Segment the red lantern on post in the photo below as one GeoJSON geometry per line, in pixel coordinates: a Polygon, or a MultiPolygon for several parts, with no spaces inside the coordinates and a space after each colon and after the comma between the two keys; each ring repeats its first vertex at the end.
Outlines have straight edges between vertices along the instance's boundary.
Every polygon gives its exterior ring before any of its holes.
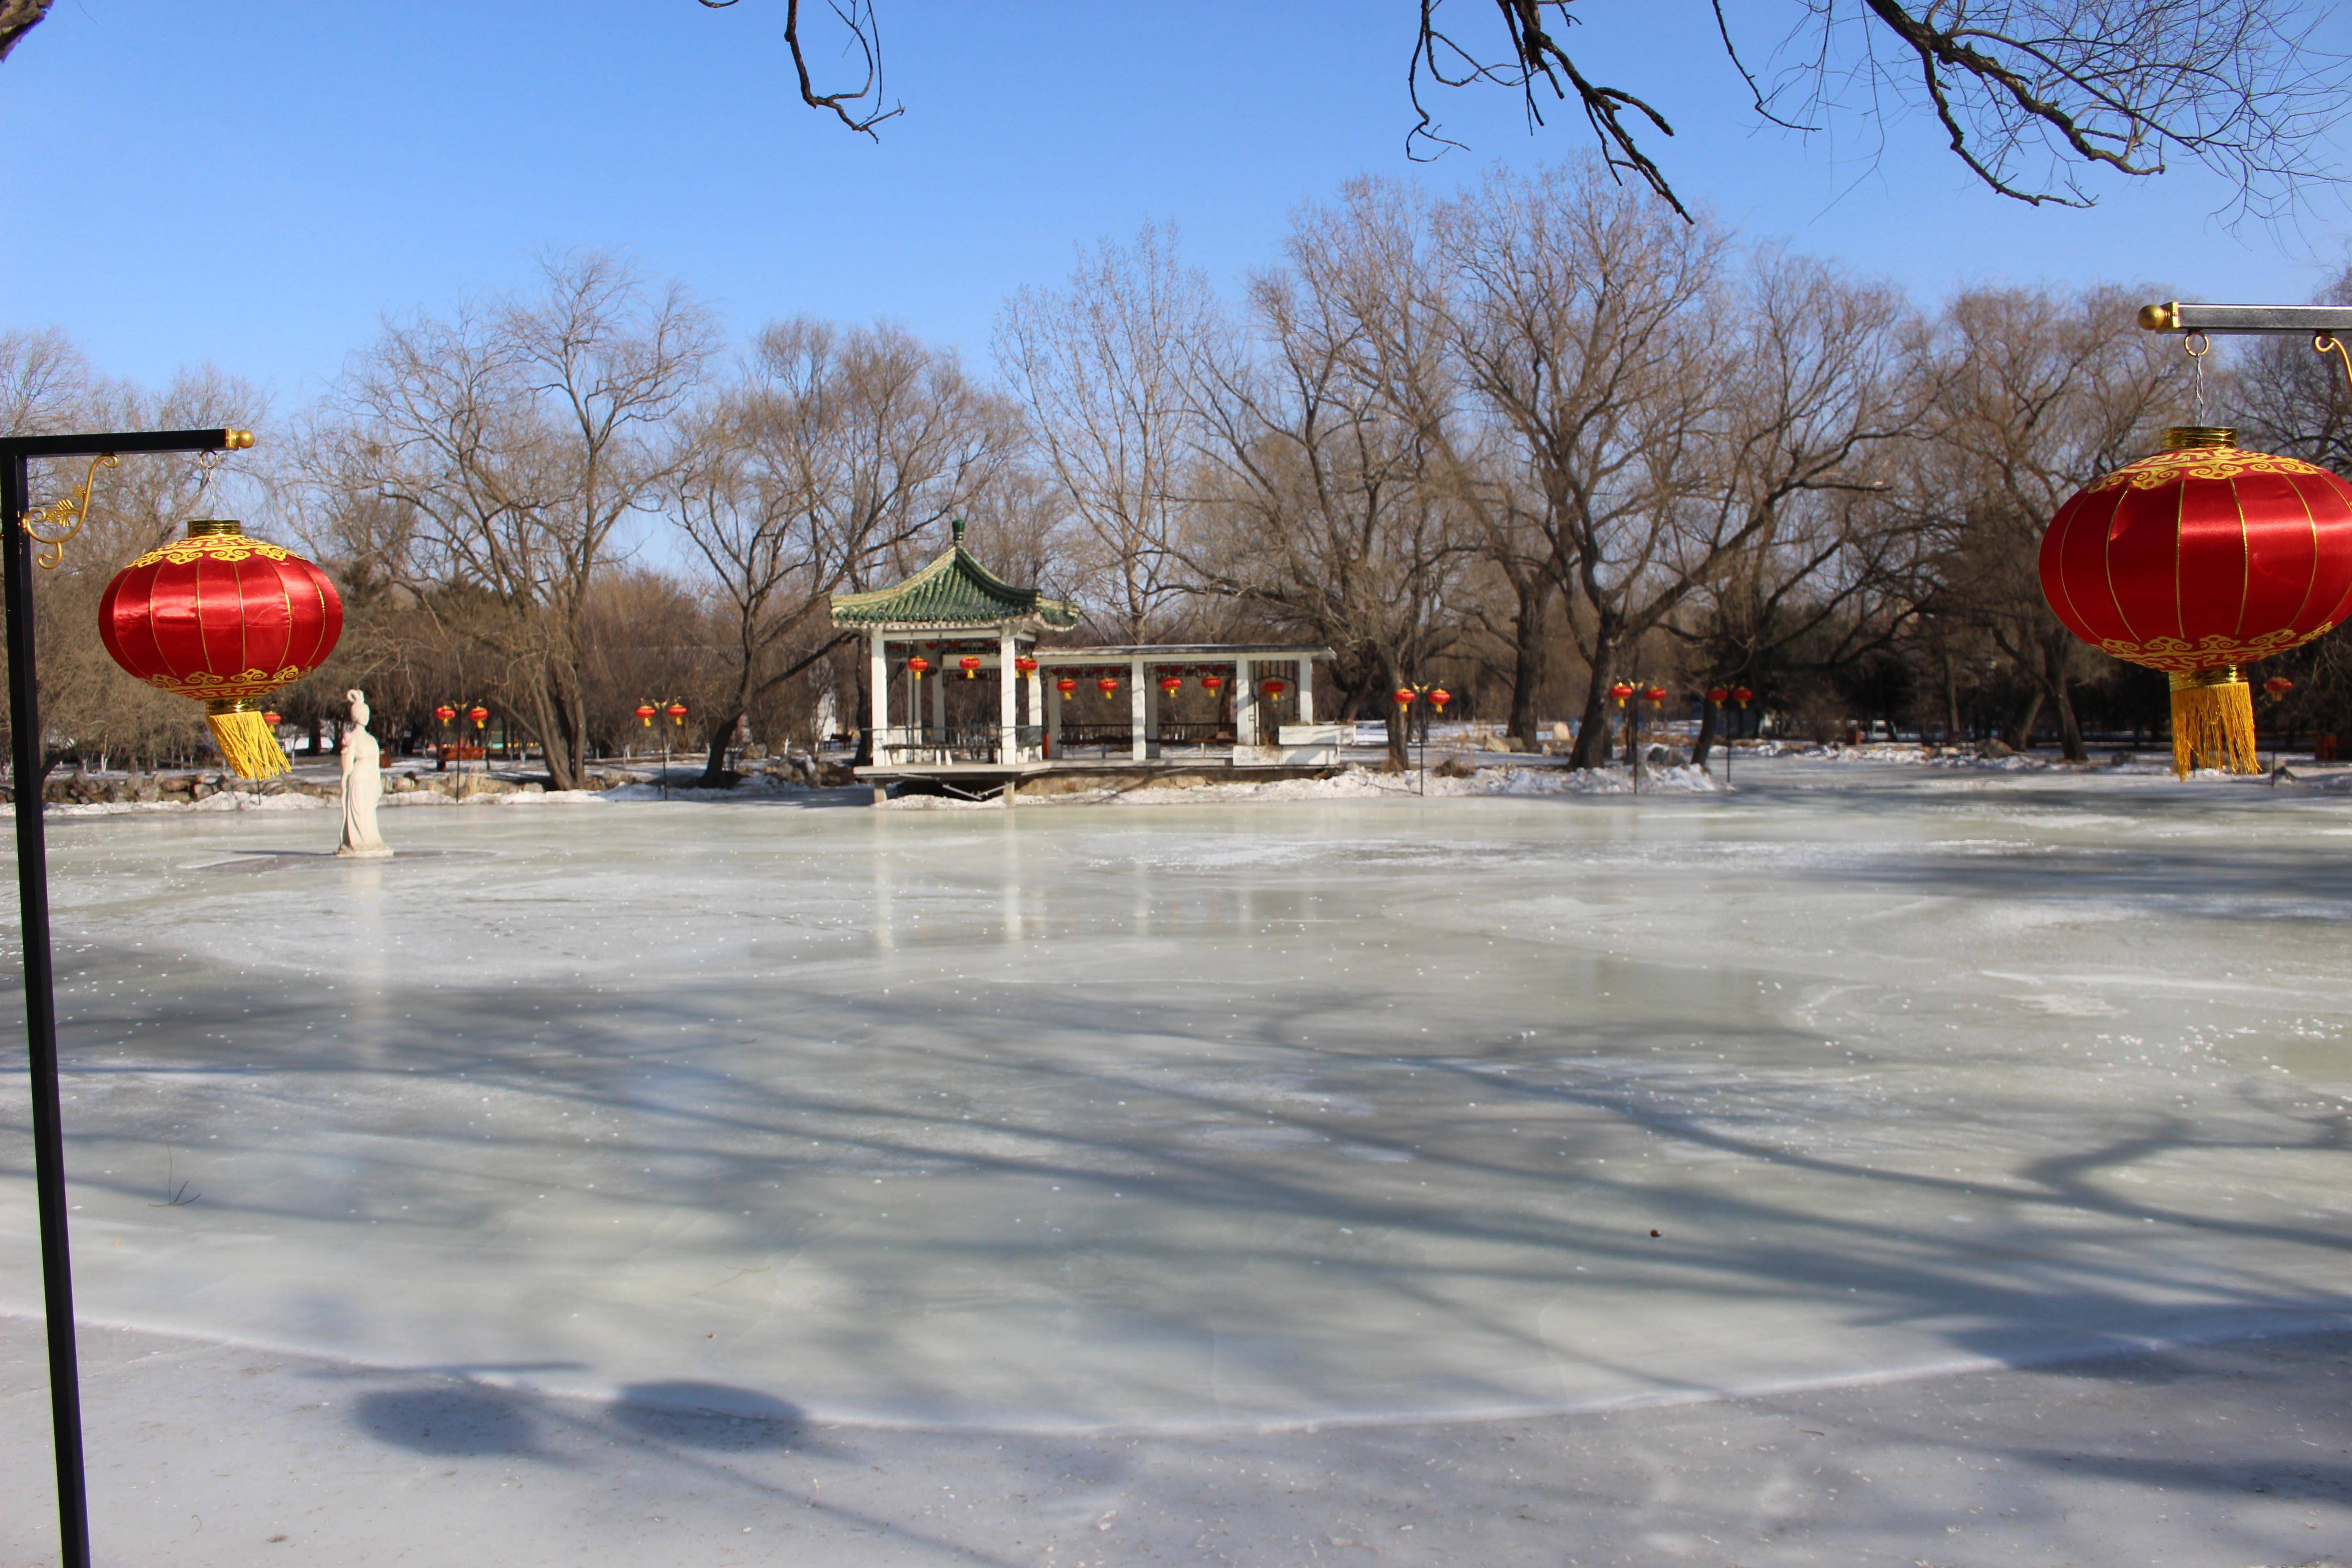
{"type": "Polygon", "coordinates": [[[965,655],[959,661],[960,668],[967,679],[974,679],[982,669],[983,660],[977,655],[965,655]]]}
{"type": "Polygon", "coordinates": [[[1400,710],[1409,710],[1416,695],[1409,687],[1400,687],[1393,691],[1392,700],[1400,710]]]}
{"type": "Polygon", "coordinates": [[[2263,689],[2266,695],[2274,701],[2283,700],[2292,689],[2294,683],[2289,678],[2275,676],[2265,679],[2263,689]]]}
{"type": "Polygon", "coordinates": [[[1066,675],[1056,679],[1055,686],[1062,699],[1066,701],[1074,696],[1078,688],[1078,683],[1076,679],[1066,675]]]}
{"type": "Polygon", "coordinates": [[[2096,479],[2058,509],[2042,542],[2039,575],[2053,611],[2073,634],[2112,656],[2163,671],[2170,677],[2175,770],[2183,778],[2200,763],[2238,773],[2257,772],[2251,691],[2238,667],[2297,647],[2333,628],[2352,605],[2352,484],[2305,461],[2239,449],[2232,430],[2199,426],[2166,430],[2163,450],[2096,479]]]}
{"type": "Polygon", "coordinates": [[[454,721],[457,716],[457,710],[454,706],[444,703],[436,707],[433,711],[437,721],[445,727],[454,721]]]}
{"type": "Polygon", "coordinates": [[[276,711],[272,710],[264,712],[262,716],[265,722],[274,729],[282,722],[282,715],[276,711]]]}
{"type": "Polygon", "coordinates": [[[1709,689],[1706,694],[1706,700],[1709,704],[1718,707],[1722,706],[1730,696],[1728,689],[1717,687],[1709,689]]]}
{"type": "Polygon", "coordinates": [[[1752,689],[1741,685],[1731,691],[1730,696],[1737,704],[1744,710],[1754,696],[1752,689]]]}
{"type": "Polygon", "coordinates": [[[650,727],[657,710],[652,705],[641,703],[634,711],[640,720],[642,726],[650,727]]]}
{"type": "Polygon", "coordinates": [[[688,715],[688,710],[682,702],[674,702],[667,708],[667,713],[675,727],[682,728],[684,718],[688,715]]]}
{"type": "Polygon", "coordinates": [[[1622,710],[1634,694],[1634,689],[1630,683],[1620,681],[1609,688],[1609,695],[1622,710]]]}
{"type": "Polygon", "coordinates": [[[1428,700],[1433,706],[1441,715],[1452,698],[1452,694],[1443,687],[1438,687],[1429,691],[1428,700]]]}
{"type": "Polygon", "coordinates": [[[486,707],[477,705],[469,710],[467,715],[478,731],[485,727],[487,719],[489,715],[486,707]]]}
{"type": "Polygon", "coordinates": [[[1643,694],[1645,700],[1654,707],[1661,705],[1668,694],[1664,687],[1651,686],[1645,689],[1643,694]]]}
{"type": "Polygon", "coordinates": [[[909,658],[906,667],[915,679],[919,681],[924,678],[931,667],[930,661],[918,654],[909,658]]]}
{"type": "Polygon", "coordinates": [[[103,593],[99,609],[100,640],[118,665],[142,682],[205,703],[207,726],[229,767],[243,778],[274,777],[290,766],[256,700],[322,665],[338,642],[344,616],[338,592],[320,568],[289,550],[248,538],[234,520],[190,521],[186,535],[137,558],[114,577],[103,593]]]}

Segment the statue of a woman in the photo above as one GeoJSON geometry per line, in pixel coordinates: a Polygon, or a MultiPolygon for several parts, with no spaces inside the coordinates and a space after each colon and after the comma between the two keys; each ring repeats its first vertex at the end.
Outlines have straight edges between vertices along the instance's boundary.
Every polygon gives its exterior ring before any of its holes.
{"type": "Polygon", "coordinates": [[[347,692],[350,707],[350,721],[341,751],[342,808],[342,839],[337,854],[347,857],[388,858],[394,852],[382,839],[374,818],[382,792],[380,746],[367,728],[371,715],[362,689],[352,689],[347,692]]]}

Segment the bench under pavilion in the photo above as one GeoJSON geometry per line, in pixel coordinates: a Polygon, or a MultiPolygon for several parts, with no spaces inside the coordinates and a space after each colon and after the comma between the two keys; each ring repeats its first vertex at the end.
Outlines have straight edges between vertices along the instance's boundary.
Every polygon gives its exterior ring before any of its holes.
{"type": "Polygon", "coordinates": [[[971,794],[992,787],[1010,796],[1030,780],[1069,774],[1158,775],[1179,772],[1252,770],[1248,776],[1330,771],[1353,726],[1315,722],[1315,666],[1332,656],[1327,647],[1276,644],[1172,644],[1091,647],[1043,646],[1041,638],[1076,629],[1078,607],[1001,580],[970,552],[959,521],[950,548],[911,576],[889,587],[832,597],[832,624],[866,637],[872,760],[855,773],[877,785],[922,780],[971,794]]]}

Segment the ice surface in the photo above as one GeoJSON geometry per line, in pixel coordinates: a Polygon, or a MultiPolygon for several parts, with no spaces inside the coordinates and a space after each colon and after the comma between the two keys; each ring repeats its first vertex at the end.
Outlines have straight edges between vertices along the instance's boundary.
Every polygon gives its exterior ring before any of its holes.
{"type": "MultiPolygon", "coordinates": [[[[2195,1337],[2346,1313],[2351,1200],[2343,847],[2352,801],[2258,784],[1741,759],[1739,793],[912,812],[786,800],[387,814],[393,862],[339,862],[315,814],[121,816],[51,827],[79,1290],[88,1318],[599,1394],[688,1387],[698,1404],[906,1424],[1195,1428],[1585,1407],[2031,1357],[2116,1337],[2195,1337]]],[[[0,1163],[0,1310],[38,1310],[21,1058],[10,1051],[0,1163]]]]}

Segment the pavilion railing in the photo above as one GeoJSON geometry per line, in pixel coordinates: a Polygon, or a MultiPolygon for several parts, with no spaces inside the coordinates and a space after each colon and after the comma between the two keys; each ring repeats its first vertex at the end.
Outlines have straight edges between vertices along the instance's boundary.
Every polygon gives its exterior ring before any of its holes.
{"type": "MultiPolygon", "coordinates": [[[[997,725],[951,724],[945,726],[892,726],[877,732],[874,761],[879,766],[944,766],[961,764],[993,765],[1002,763],[1002,732],[997,725]]],[[[1016,726],[1012,762],[1032,762],[1041,760],[1045,731],[1042,726],[1016,726]]]]}

